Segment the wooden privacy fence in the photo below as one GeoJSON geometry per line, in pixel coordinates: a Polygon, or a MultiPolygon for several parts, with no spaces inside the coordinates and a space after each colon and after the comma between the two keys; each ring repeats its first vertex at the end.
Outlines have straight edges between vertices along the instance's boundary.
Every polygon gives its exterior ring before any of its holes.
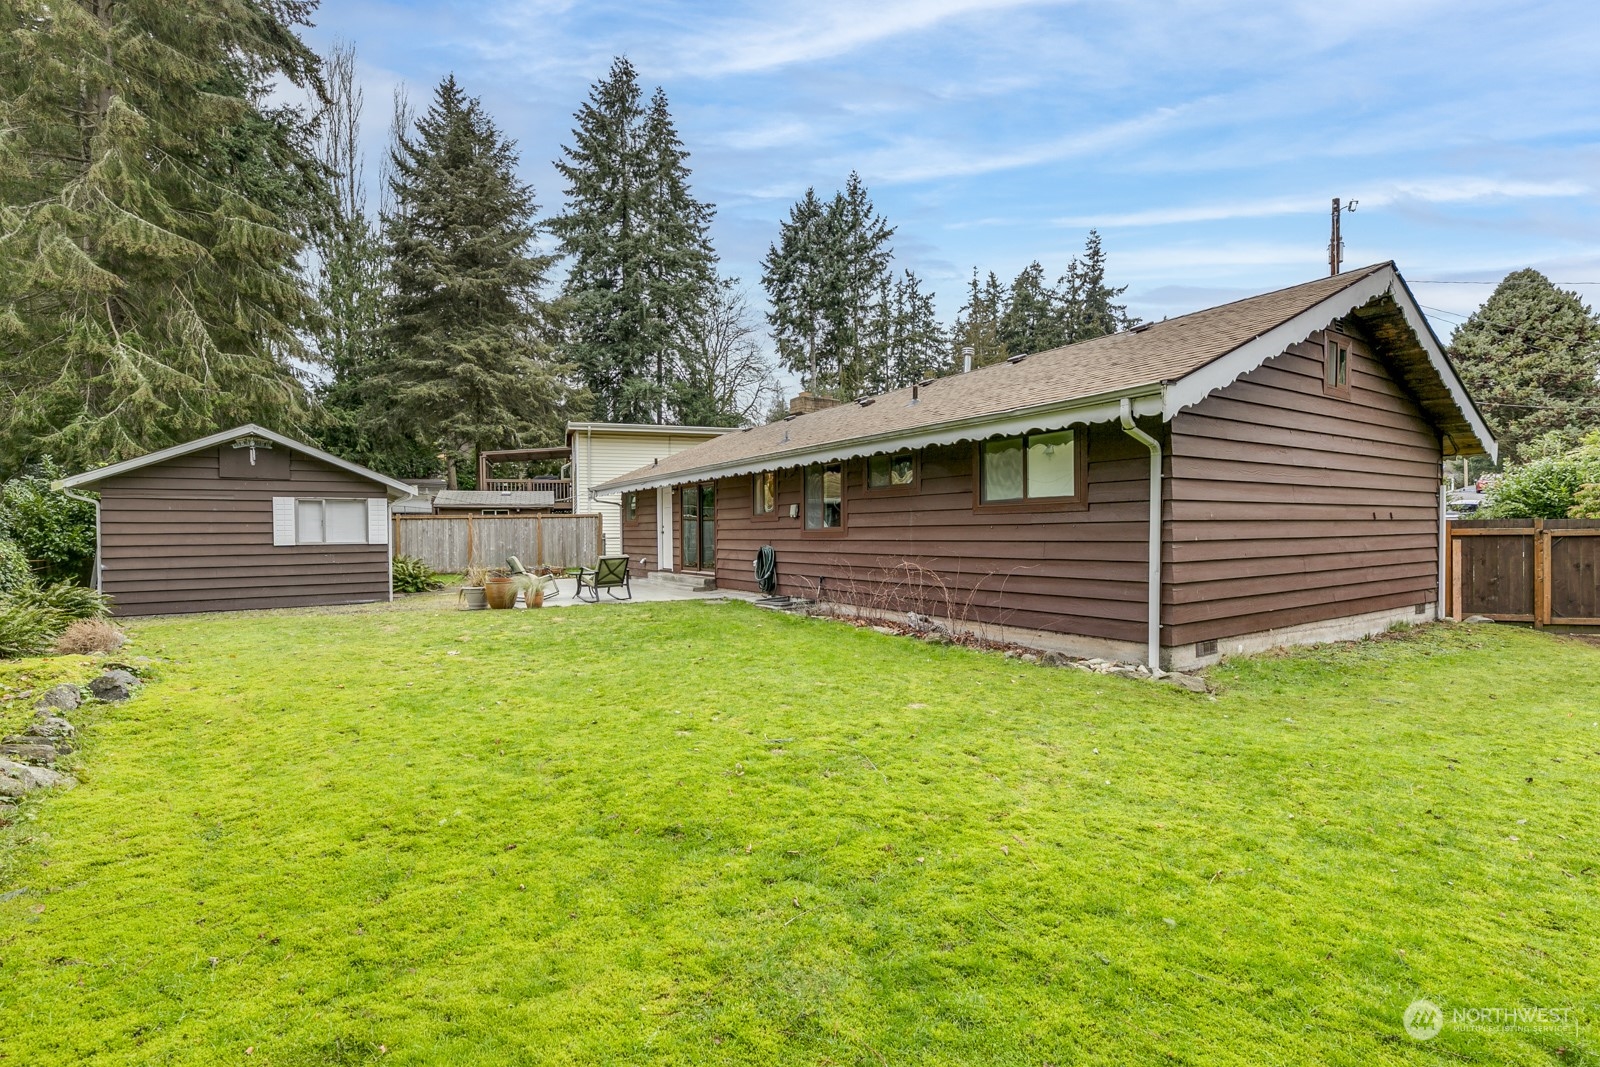
{"type": "Polygon", "coordinates": [[[1536,626],[1600,626],[1600,520],[1491,519],[1454,522],[1447,528],[1447,614],[1457,619],[1479,614],[1499,621],[1532,623],[1536,626]]]}
{"type": "Polygon", "coordinates": [[[505,516],[394,515],[394,554],[418,557],[437,572],[460,573],[474,564],[492,567],[505,566],[506,557],[516,555],[528,568],[594,567],[601,553],[602,519],[599,514],[533,514],[505,516]]]}

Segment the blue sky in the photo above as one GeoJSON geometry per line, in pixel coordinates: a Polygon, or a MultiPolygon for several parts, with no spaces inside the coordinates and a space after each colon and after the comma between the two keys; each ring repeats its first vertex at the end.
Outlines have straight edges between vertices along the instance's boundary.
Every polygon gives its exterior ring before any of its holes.
{"type": "Polygon", "coordinates": [[[616,53],[630,56],[648,87],[664,86],[691,157],[697,195],[718,205],[713,235],[725,268],[759,297],[759,262],[792,202],[810,184],[829,194],[857,169],[896,231],[896,263],[921,273],[938,293],[941,318],[953,319],[972,266],[1009,278],[1034,258],[1059,275],[1095,225],[1134,312],[1155,319],[1325,274],[1330,197],[1360,202],[1344,220],[1346,266],[1396,259],[1443,336],[1492,289],[1479,283],[1529,265],[1575,287],[1592,305],[1600,296],[1600,15],[1592,0],[1523,4],[1413,0],[1318,2],[900,0],[727,3],[476,0],[326,0],[308,37],[317,46],[350,39],[358,48],[374,172],[394,86],[404,84],[417,104],[451,71],[520,145],[523,170],[547,212],[559,206],[562,190],[551,163],[569,137],[573,111],[616,53]]]}

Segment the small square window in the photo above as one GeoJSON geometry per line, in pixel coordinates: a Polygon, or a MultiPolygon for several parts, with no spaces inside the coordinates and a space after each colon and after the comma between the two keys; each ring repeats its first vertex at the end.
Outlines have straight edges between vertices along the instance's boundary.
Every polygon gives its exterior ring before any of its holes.
{"type": "Polygon", "coordinates": [[[867,489],[880,489],[912,486],[915,480],[915,454],[908,450],[890,455],[886,454],[871,456],[867,462],[867,489]]]}

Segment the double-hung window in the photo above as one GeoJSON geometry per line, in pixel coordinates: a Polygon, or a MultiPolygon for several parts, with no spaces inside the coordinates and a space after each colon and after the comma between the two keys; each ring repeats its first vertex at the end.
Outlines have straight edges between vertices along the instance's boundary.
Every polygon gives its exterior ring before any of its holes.
{"type": "Polygon", "coordinates": [[[868,490],[875,490],[912,487],[916,481],[916,457],[914,452],[907,450],[896,453],[875,455],[868,458],[866,466],[867,473],[866,486],[868,490]]]}

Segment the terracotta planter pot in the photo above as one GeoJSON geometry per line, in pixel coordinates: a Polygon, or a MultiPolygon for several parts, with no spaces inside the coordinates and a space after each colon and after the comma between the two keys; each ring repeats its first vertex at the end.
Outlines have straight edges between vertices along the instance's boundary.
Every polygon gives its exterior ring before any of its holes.
{"type": "Polygon", "coordinates": [[[525,603],[528,608],[542,608],[545,595],[542,584],[534,589],[525,599],[525,603]]]}
{"type": "Polygon", "coordinates": [[[518,591],[516,585],[509,577],[503,578],[490,577],[484,588],[484,594],[490,609],[508,609],[514,606],[518,591]]]}

